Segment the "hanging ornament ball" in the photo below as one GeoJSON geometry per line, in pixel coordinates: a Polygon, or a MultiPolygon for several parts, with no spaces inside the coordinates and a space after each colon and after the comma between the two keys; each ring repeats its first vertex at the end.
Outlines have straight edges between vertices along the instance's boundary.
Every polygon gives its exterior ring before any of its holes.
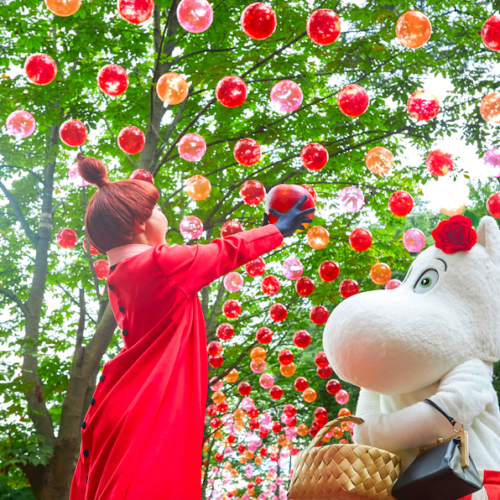
{"type": "Polygon", "coordinates": [[[246,35],[253,39],[261,40],[267,38],[272,35],[276,28],[277,20],[275,12],[268,4],[257,2],[248,6],[243,10],[240,21],[242,28],[246,35]]]}
{"type": "Polygon", "coordinates": [[[381,285],[385,285],[391,278],[392,273],[390,268],[387,264],[381,263],[377,263],[372,266],[370,273],[370,277],[375,284],[381,285]]]}
{"type": "Polygon", "coordinates": [[[300,277],[296,282],[295,288],[297,293],[302,296],[305,297],[309,296],[314,292],[315,286],[314,282],[309,278],[307,277],[300,277]]]}
{"type": "Polygon", "coordinates": [[[117,138],[118,144],[121,150],[128,154],[137,154],[144,148],[146,139],[144,133],[138,128],[134,126],[127,126],[122,129],[119,133],[117,138]]]}
{"type": "Polygon", "coordinates": [[[320,226],[316,226],[309,229],[307,233],[307,241],[310,247],[316,250],[320,250],[326,247],[329,241],[329,233],[324,227],[320,226]]]}
{"type": "Polygon", "coordinates": [[[488,198],[487,205],[487,209],[490,215],[496,218],[500,218],[500,193],[496,193],[492,195],[488,198]]]}
{"type": "Polygon", "coordinates": [[[118,0],[118,14],[126,21],[133,24],[140,24],[148,20],[151,16],[154,8],[154,4],[153,0],[118,0]]]}
{"type": "Polygon", "coordinates": [[[356,251],[360,252],[365,251],[371,246],[372,242],[372,238],[371,233],[367,230],[363,228],[356,228],[351,234],[349,238],[349,243],[352,248],[356,251]]]}
{"type": "Polygon", "coordinates": [[[327,379],[332,375],[333,371],[333,370],[330,365],[326,367],[319,367],[317,368],[317,372],[318,376],[322,378],[327,379]]]}
{"type": "Polygon", "coordinates": [[[271,296],[277,294],[280,288],[280,284],[279,280],[275,276],[271,275],[265,277],[262,281],[261,286],[262,291],[267,295],[271,296]]]}
{"type": "Polygon", "coordinates": [[[294,358],[294,357],[293,353],[289,350],[288,349],[284,349],[279,352],[278,356],[278,360],[280,364],[284,365],[288,365],[293,362],[294,358]]]}
{"type": "Polygon", "coordinates": [[[263,185],[259,181],[253,180],[249,180],[244,183],[241,187],[240,191],[240,195],[244,202],[249,205],[257,205],[261,203],[264,199],[266,195],[265,189],[263,185]]]}
{"type": "Polygon", "coordinates": [[[310,39],[317,44],[322,45],[328,45],[335,42],[340,35],[341,27],[341,23],[339,17],[333,10],[327,9],[318,9],[310,14],[307,23],[307,33],[310,39]]]}
{"type": "Polygon", "coordinates": [[[431,23],[427,17],[422,12],[413,10],[405,12],[398,20],[396,24],[396,35],[401,44],[408,48],[415,49],[424,45],[430,38],[432,31],[431,23]]]}
{"type": "Polygon", "coordinates": [[[305,330],[300,330],[295,333],[293,339],[294,344],[299,348],[303,349],[309,346],[311,342],[311,337],[309,333],[305,330]]]}
{"type": "Polygon", "coordinates": [[[364,88],[356,84],[350,84],[339,91],[337,100],[339,108],[342,113],[350,117],[358,117],[366,111],[369,105],[369,97],[364,88]]]}
{"type": "Polygon", "coordinates": [[[22,139],[28,137],[34,133],[36,126],[36,122],[33,116],[29,112],[22,110],[18,110],[11,113],[8,117],[6,121],[7,132],[11,135],[18,139],[22,139]]]}
{"type": "Polygon", "coordinates": [[[386,290],[390,290],[398,288],[401,284],[401,281],[396,279],[390,279],[385,286],[385,288],[386,290]]]}
{"type": "Polygon", "coordinates": [[[106,259],[98,259],[100,260],[95,261],[93,265],[98,279],[105,279],[108,277],[110,269],[109,261],[106,259]]]}
{"type": "Polygon", "coordinates": [[[229,293],[235,293],[241,290],[243,286],[244,282],[243,278],[240,273],[235,272],[231,272],[225,276],[224,281],[224,286],[229,293]]]}
{"type": "Polygon", "coordinates": [[[323,351],[319,351],[315,356],[315,364],[319,367],[325,367],[329,366],[329,362],[325,352],[323,351]]]}
{"type": "Polygon", "coordinates": [[[354,280],[350,279],[346,279],[340,284],[339,291],[340,295],[344,298],[348,298],[358,293],[359,293],[359,287],[358,283],[354,280]]]}
{"type": "Polygon", "coordinates": [[[307,403],[311,403],[315,401],[317,398],[317,393],[314,389],[310,388],[308,388],[303,391],[303,398],[307,403]]]}
{"type": "Polygon", "coordinates": [[[250,384],[248,382],[244,381],[238,385],[238,391],[240,395],[244,396],[248,396],[250,393],[252,389],[250,384]]]}
{"type": "Polygon", "coordinates": [[[87,182],[80,176],[80,174],[78,168],[78,163],[76,162],[69,167],[68,172],[68,177],[71,182],[75,185],[79,187],[87,186],[91,184],[87,182]]]}
{"type": "Polygon", "coordinates": [[[344,212],[351,213],[355,213],[360,211],[363,207],[365,202],[363,193],[360,189],[356,187],[350,186],[343,189],[339,191],[338,196],[339,205],[344,212]]]}
{"type": "Polygon", "coordinates": [[[78,11],[81,5],[81,0],[45,0],[45,4],[50,11],[55,15],[62,17],[67,17],[72,15],[78,11]]]}
{"type": "Polygon", "coordinates": [[[240,232],[244,232],[240,222],[234,220],[230,220],[223,224],[220,231],[222,239],[223,238],[225,238],[234,234],[236,234],[240,232]]]}
{"type": "Polygon", "coordinates": [[[276,322],[281,322],[285,320],[287,316],[287,310],[285,306],[281,304],[277,303],[272,305],[269,312],[271,319],[276,322]]]}
{"type": "Polygon", "coordinates": [[[257,330],[256,335],[256,339],[259,343],[264,344],[268,344],[272,341],[273,335],[272,331],[267,327],[262,327],[257,330]]]}
{"type": "Polygon", "coordinates": [[[336,394],[335,398],[338,404],[343,405],[348,403],[349,399],[349,394],[348,392],[342,389],[336,394]]]}
{"type": "Polygon", "coordinates": [[[260,386],[265,389],[270,389],[274,384],[274,378],[271,374],[267,373],[263,373],[265,374],[262,374],[259,380],[260,386]]]}
{"type": "Polygon", "coordinates": [[[185,188],[186,192],[189,197],[194,200],[199,201],[205,200],[209,195],[211,191],[211,186],[210,182],[207,178],[202,175],[193,175],[187,180],[185,188]]]}
{"type": "Polygon", "coordinates": [[[218,356],[222,355],[223,351],[223,346],[219,343],[221,342],[214,341],[209,343],[207,347],[207,351],[210,356],[218,356]]]}
{"type": "Polygon", "coordinates": [[[242,308],[240,304],[239,304],[237,300],[232,299],[225,302],[224,302],[222,310],[223,313],[227,318],[232,319],[236,318],[241,314],[242,308]]]}
{"type": "Polygon", "coordinates": [[[270,392],[269,393],[272,399],[276,400],[280,399],[283,395],[283,390],[280,386],[276,385],[274,385],[270,390],[270,392]]]}
{"type": "Polygon", "coordinates": [[[229,383],[233,383],[238,379],[239,375],[239,373],[237,369],[233,368],[224,378],[225,381],[229,383]]]}
{"type": "Polygon", "coordinates": [[[426,166],[429,172],[433,175],[438,177],[443,176],[447,174],[453,170],[454,162],[453,158],[451,154],[441,149],[437,149],[430,152],[426,160],[426,166]]]}
{"type": "Polygon", "coordinates": [[[188,84],[184,77],[177,73],[164,73],[158,80],[156,86],[157,95],[162,101],[169,105],[175,105],[180,103],[186,99],[189,91],[188,84]]]}
{"type": "Polygon", "coordinates": [[[410,115],[418,121],[426,121],[431,119],[437,115],[440,107],[439,102],[436,96],[430,92],[424,90],[420,90],[413,93],[410,97],[407,103],[407,108],[410,115]]]}
{"type": "Polygon", "coordinates": [[[71,119],[66,121],[60,126],[59,130],[59,134],[62,141],[67,145],[72,147],[76,147],[81,145],[86,142],[88,134],[86,126],[80,121],[76,119],[71,119]]]}
{"type": "Polygon", "coordinates": [[[292,363],[288,365],[280,365],[280,373],[285,377],[290,377],[294,375],[296,371],[296,364],[292,363]]]}
{"type": "Polygon", "coordinates": [[[66,228],[61,230],[57,233],[56,240],[60,248],[69,249],[73,248],[76,244],[78,240],[78,236],[74,230],[69,228],[66,228]]]}
{"type": "Polygon", "coordinates": [[[297,259],[293,257],[289,257],[283,262],[282,267],[284,276],[288,279],[293,280],[297,280],[302,276],[303,272],[303,266],[301,262],[297,259]]]}
{"type": "Polygon", "coordinates": [[[484,165],[488,168],[491,173],[492,177],[500,177],[500,148],[494,148],[487,151],[486,152],[483,157],[484,165]]]}
{"type": "Polygon", "coordinates": [[[369,150],[366,155],[365,160],[367,167],[373,174],[378,175],[383,175],[387,173],[392,169],[394,162],[394,158],[392,152],[384,147],[378,146],[369,150]]]}
{"type": "MultiPolygon", "coordinates": [[[[269,216],[269,222],[272,224],[276,223],[278,219],[270,211],[270,209],[274,209],[283,214],[292,208],[303,196],[307,196],[307,198],[300,207],[300,210],[303,210],[315,207],[315,203],[310,193],[304,188],[302,186],[290,184],[279,184],[271,189],[267,195],[265,206],[265,211],[269,216]]],[[[313,219],[315,212],[306,215],[307,218],[313,219]]],[[[309,223],[305,223],[302,225],[306,228],[311,224],[309,223]]],[[[303,232],[303,229],[298,229],[294,232],[303,232]]]]}
{"type": "Polygon", "coordinates": [[[252,277],[255,277],[263,275],[265,271],[265,262],[262,257],[258,257],[258,258],[251,261],[246,264],[245,265],[245,269],[248,275],[252,277]]]}
{"type": "Polygon", "coordinates": [[[300,392],[302,392],[308,388],[308,380],[303,377],[299,377],[295,380],[294,385],[295,389],[300,392]]]}
{"type": "Polygon", "coordinates": [[[98,86],[103,93],[110,96],[118,96],[122,94],[127,90],[129,83],[128,76],[124,68],[115,64],[111,64],[105,66],[99,70],[97,78],[98,86]]]}
{"type": "Polygon", "coordinates": [[[424,234],[420,229],[413,228],[406,231],[403,236],[403,242],[404,246],[409,252],[416,253],[421,251],[424,247],[426,243],[426,239],[424,234]]]}
{"type": "Polygon", "coordinates": [[[325,261],[319,266],[318,273],[320,277],[323,281],[329,282],[333,281],[338,278],[340,270],[339,266],[336,262],[329,260],[325,261]]]}
{"type": "Polygon", "coordinates": [[[311,143],[304,146],[301,152],[300,156],[304,167],[311,171],[318,171],[324,168],[328,162],[329,156],[327,150],[321,144],[317,143],[311,143]]]}
{"type": "Polygon", "coordinates": [[[183,218],[179,226],[180,234],[185,238],[189,240],[195,240],[201,236],[204,230],[202,221],[198,217],[194,216],[188,216],[183,218]]]}
{"type": "Polygon", "coordinates": [[[313,307],[310,312],[310,319],[314,324],[319,325],[325,324],[328,320],[329,314],[327,310],[324,306],[319,305],[313,307]]]}
{"type": "Polygon", "coordinates": [[[266,350],[260,346],[255,346],[257,347],[253,348],[250,354],[250,358],[253,360],[259,358],[263,360],[265,360],[267,356],[266,350]]]}
{"type": "Polygon", "coordinates": [[[177,7],[177,18],[180,25],[187,31],[193,33],[200,33],[206,31],[210,26],[213,20],[213,10],[210,4],[207,0],[182,0],[177,7]]]}
{"type": "Polygon", "coordinates": [[[183,136],[180,140],[177,145],[179,154],[184,160],[194,162],[199,161],[204,155],[206,151],[206,144],[204,139],[198,134],[194,133],[190,133],[183,136]]]}
{"type": "Polygon", "coordinates": [[[302,187],[308,191],[311,195],[315,204],[317,203],[317,194],[313,187],[312,187],[308,185],[304,184],[300,186],[302,187]]]}
{"type": "Polygon", "coordinates": [[[298,84],[290,80],[281,80],[272,87],[270,97],[271,95],[271,108],[277,112],[282,113],[288,113],[297,110],[301,105],[303,98],[302,90],[298,84]]]}
{"type": "Polygon", "coordinates": [[[129,175],[129,179],[139,180],[143,181],[148,182],[154,185],[154,179],[152,174],[148,171],[144,169],[136,169],[129,175]]]}
{"type": "Polygon", "coordinates": [[[53,81],[57,73],[57,67],[55,61],[48,55],[39,53],[30,56],[26,59],[25,66],[25,72],[28,79],[38,85],[47,85],[53,81]]]}
{"type": "Polygon", "coordinates": [[[216,333],[219,339],[225,341],[230,340],[234,335],[235,331],[233,326],[227,323],[223,323],[217,327],[216,333]]]}
{"type": "MultiPolygon", "coordinates": [[[[90,254],[93,255],[99,255],[100,252],[91,244],[90,245],[90,254]]],[[[83,246],[85,253],[87,250],[87,248],[86,241],[84,238],[83,242],[83,246]]]]}
{"type": "Polygon", "coordinates": [[[251,371],[255,373],[262,373],[266,368],[266,363],[263,359],[259,358],[256,358],[251,361],[250,366],[251,371]]]}
{"type": "Polygon", "coordinates": [[[261,157],[261,153],[260,146],[256,140],[249,138],[245,138],[237,142],[235,146],[233,151],[236,161],[242,165],[247,166],[253,165],[259,161],[261,157]]]}
{"type": "Polygon", "coordinates": [[[226,76],[219,81],[215,90],[216,97],[219,102],[226,107],[233,108],[240,106],[245,102],[247,94],[247,87],[244,81],[240,78],[236,76],[226,76]]]}
{"type": "Polygon", "coordinates": [[[481,33],[481,37],[484,44],[491,50],[496,51],[500,51],[500,15],[496,14],[486,20],[483,26],[481,33]]]}
{"type": "Polygon", "coordinates": [[[339,381],[335,379],[332,379],[327,382],[326,387],[327,392],[332,395],[336,395],[341,389],[341,385],[339,381]]]}
{"type": "Polygon", "coordinates": [[[500,93],[496,92],[495,93],[491,93],[483,97],[480,106],[480,113],[484,120],[491,124],[496,125],[500,125],[500,93]]]}
{"type": "Polygon", "coordinates": [[[397,191],[391,195],[388,202],[389,210],[395,215],[399,217],[407,216],[412,210],[414,204],[412,196],[408,193],[404,191],[397,191]]]}

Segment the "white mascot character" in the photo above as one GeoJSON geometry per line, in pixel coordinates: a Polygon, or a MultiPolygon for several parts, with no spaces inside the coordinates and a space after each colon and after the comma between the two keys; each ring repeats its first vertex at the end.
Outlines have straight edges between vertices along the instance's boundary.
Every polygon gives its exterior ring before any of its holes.
{"type": "Polygon", "coordinates": [[[461,422],[468,433],[470,454],[484,482],[483,490],[463,498],[500,500],[500,471],[500,447],[500,413],[497,395],[492,385],[493,363],[500,359],[500,230],[492,217],[483,217],[476,233],[469,218],[460,215],[443,222],[432,233],[437,245],[426,250],[413,262],[402,284],[397,289],[370,291],[350,297],[334,310],[326,325],[323,338],[324,349],[331,365],[340,378],[361,388],[356,414],[365,422],[355,426],[353,436],[354,443],[374,446],[394,453],[401,457],[403,472],[416,457],[422,445],[435,444],[438,437],[449,438],[454,432],[447,418],[423,400],[429,398],[455,419],[461,422]]]}

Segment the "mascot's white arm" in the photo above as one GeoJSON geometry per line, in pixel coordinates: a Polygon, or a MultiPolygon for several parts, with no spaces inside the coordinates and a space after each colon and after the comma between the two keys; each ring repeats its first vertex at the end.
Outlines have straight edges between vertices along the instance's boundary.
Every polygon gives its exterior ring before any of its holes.
{"type": "MultiPolygon", "coordinates": [[[[354,443],[369,445],[390,451],[413,448],[428,444],[435,443],[438,437],[449,438],[453,433],[452,426],[443,415],[430,405],[422,401],[394,413],[380,414],[380,395],[365,389],[361,389],[355,416],[365,419],[365,423],[355,426],[353,436],[354,443]]],[[[461,422],[466,429],[470,427],[475,418],[482,413],[491,401],[491,377],[484,362],[479,360],[470,360],[456,367],[442,378],[436,394],[429,398],[436,403],[453,418],[461,422]]]]}

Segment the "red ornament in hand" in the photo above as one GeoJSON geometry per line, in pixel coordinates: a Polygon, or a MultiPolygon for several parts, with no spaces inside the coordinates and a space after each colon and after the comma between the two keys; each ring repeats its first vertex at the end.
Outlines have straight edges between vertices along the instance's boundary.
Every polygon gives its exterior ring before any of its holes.
{"type": "Polygon", "coordinates": [[[338,98],[338,105],[341,112],[348,116],[353,117],[359,116],[365,112],[369,105],[369,97],[364,88],[356,84],[350,84],[339,91],[338,98]]]}
{"type": "Polygon", "coordinates": [[[452,254],[461,251],[470,251],[477,241],[477,234],[472,224],[471,219],[462,215],[455,215],[449,219],[441,222],[431,233],[435,241],[435,247],[447,254],[452,254]]]}
{"type": "Polygon", "coordinates": [[[87,139],[87,129],[85,125],[80,121],[75,119],[71,119],[66,121],[60,126],[59,133],[61,140],[67,145],[72,147],[76,147],[82,145],[87,139]]]}
{"type": "Polygon", "coordinates": [[[310,318],[313,323],[317,325],[321,325],[326,323],[328,319],[329,315],[328,311],[327,310],[324,306],[319,305],[313,307],[310,312],[310,318]]]}
{"type": "Polygon", "coordinates": [[[328,282],[334,281],[339,275],[339,267],[337,263],[333,261],[329,260],[323,262],[320,266],[318,272],[319,275],[322,280],[328,282]]]}
{"type": "Polygon", "coordinates": [[[258,258],[251,261],[246,264],[245,265],[245,269],[248,275],[252,277],[255,277],[263,275],[265,271],[265,262],[262,257],[258,257],[258,258]]]}
{"type": "Polygon", "coordinates": [[[404,191],[397,191],[391,195],[388,203],[389,209],[394,215],[401,217],[406,216],[412,211],[414,202],[412,196],[408,193],[404,191]]]}
{"type": "Polygon", "coordinates": [[[267,295],[271,296],[277,294],[280,288],[280,282],[275,276],[271,275],[270,276],[266,276],[262,281],[261,287],[263,292],[267,295]]]}
{"type": "Polygon", "coordinates": [[[341,24],[338,15],[333,10],[327,9],[318,9],[309,16],[307,23],[307,34],[312,41],[320,45],[328,45],[336,41],[341,31],[341,24]]]}
{"type": "Polygon", "coordinates": [[[245,102],[247,94],[247,88],[245,82],[240,78],[236,76],[226,76],[219,81],[215,90],[217,100],[223,105],[230,108],[234,108],[240,106],[245,102]]]}
{"type": "Polygon", "coordinates": [[[302,296],[306,297],[311,295],[314,291],[315,287],[314,283],[310,278],[306,277],[300,277],[296,282],[295,288],[297,293],[302,296]]]}
{"type": "Polygon", "coordinates": [[[352,248],[356,251],[360,252],[365,251],[371,246],[372,242],[372,238],[371,234],[368,230],[361,228],[356,228],[351,234],[349,238],[349,243],[352,248]]]}
{"type": "Polygon", "coordinates": [[[350,279],[346,279],[340,284],[339,291],[340,295],[344,298],[348,298],[355,294],[359,293],[359,287],[358,283],[354,280],[350,279]]]}
{"type": "Polygon", "coordinates": [[[304,146],[301,152],[301,160],[305,168],[311,171],[318,171],[324,168],[328,162],[329,156],[327,150],[321,144],[317,143],[311,143],[304,146]]]}
{"type": "Polygon", "coordinates": [[[250,5],[245,8],[242,13],[240,22],[244,32],[251,38],[259,40],[267,38],[272,35],[275,30],[277,23],[276,14],[270,6],[266,4],[257,2],[250,5]]]}
{"type": "Polygon", "coordinates": [[[270,316],[273,321],[278,322],[284,321],[285,318],[286,320],[287,314],[287,310],[285,306],[281,304],[277,303],[277,304],[272,305],[270,309],[270,316]]]}

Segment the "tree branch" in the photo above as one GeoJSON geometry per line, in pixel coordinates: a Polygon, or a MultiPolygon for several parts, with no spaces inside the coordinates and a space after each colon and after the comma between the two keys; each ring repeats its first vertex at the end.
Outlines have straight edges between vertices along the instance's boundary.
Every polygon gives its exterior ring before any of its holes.
{"type": "MultiPolygon", "coordinates": [[[[77,301],[71,294],[70,292],[66,290],[62,284],[57,280],[56,281],[57,285],[61,288],[65,295],[67,295],[70,300],[81,309],[81,302],[77,301]]],[[[96,324],[96,320],[85,310],[85,313],[89,320],[95,324],[96,324]]]]}
{"type": "Polygon", "coordinates": [[[0,293],[11,299],[12,301],[16,303],[21,310],[23,314],[23,315],[27,316],[27,311],[26,304],[21,301],[15,294],[5,289],[1,288],[0,289],[0,293]]]}

